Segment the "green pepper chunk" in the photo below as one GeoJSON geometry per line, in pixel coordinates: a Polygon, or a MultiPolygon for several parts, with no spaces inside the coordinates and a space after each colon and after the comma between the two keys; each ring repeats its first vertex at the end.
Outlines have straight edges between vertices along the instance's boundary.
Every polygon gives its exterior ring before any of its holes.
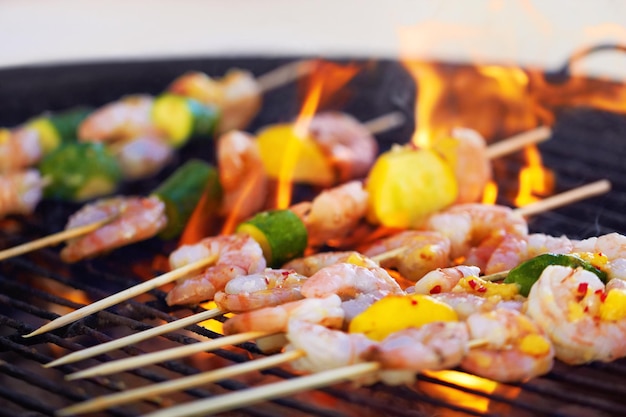
{"type": "Polygon", "coordinates": [[[181,166],[162,183],[152,194],[164,202],[167,221],[167,227],[159,234],[161,238],[166,239],[174,238],[181,233],[202,196],[206,192],[210,200],[220,201],[222,192],[217,171],[213,166],[206,162],[196,159],[191,159],[181,166]]]}
{"type": "Polygon", "coordinates": [[[36,129],[39,133],[44,154],[47,154],[56,149],[63,144],[71,142],[76,140],[78,127],[87,116],[93,109],[86,107],[78,107],[64,111],[47,113],[30,120],[25,124],[29,127],[36,129]]]}
{"type": "Polygon", "coordinates": [[[520,295],[528,296],[532,286],[539,278],[545,268],[551,265],[559,265],[574,268],[582,268],[595,274],[599,277],[602,282],[607,283],[607,274],[590,263],[575,255],[571,254],[560,254],[546,253],[533,258],[511,269],[503,283],[517,283],[520,287],[520,295]]]}
{"type": "Polygon", "coordinates": [[[243,222],[237,227],[236,231],[248,234],[259,243],[263,250],[263,253],[269,267],[277,268],[290,260],[302,256],[307,246],[308,237],[308,233],[304,224],[298,216],[290,210],[272,210],[259,213],[247,221],[243,222]]]}
{"type": "Polygon", "coordinates": [[[82,201],[114,193],[122,179],[122,170],[116,158],[100,143],[76,143],[65,144],[44,157],[39,166],[42,176],[51,182],[44,190],[45,197],[61,199],[71,201],[82,201]]]}

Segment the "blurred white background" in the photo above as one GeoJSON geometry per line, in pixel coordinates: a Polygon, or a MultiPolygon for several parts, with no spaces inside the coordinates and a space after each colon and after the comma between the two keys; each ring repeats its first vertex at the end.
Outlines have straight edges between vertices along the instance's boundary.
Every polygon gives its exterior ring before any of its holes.
{"type": "MultiPolygon", "coordinates": [[[[554,69],[563,63],[567,56],[580,47],[610,42],[626,44],[626,2],[619,0],[387,0],[383,1],[357,0],[112,0],[105,1],[77,0],[0,0],[0,66],[11,66],[97,60],[228,55],[313,55],[369,58],[374,57],[396,58],[408,52],[414,58],[430,58],[464,62],[518,63],[554,69]]],[[[626,53],[603,52],[577,63],[577,71],[626,79],[626,53]]]]}

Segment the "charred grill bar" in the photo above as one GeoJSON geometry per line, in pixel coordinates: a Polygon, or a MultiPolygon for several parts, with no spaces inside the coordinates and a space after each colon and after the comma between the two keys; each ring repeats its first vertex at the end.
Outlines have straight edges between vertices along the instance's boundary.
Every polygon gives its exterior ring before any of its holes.
{"type": "MultiPolygon", "coordinates": [[[[191,313],[187,310],[166,307],[163,291],[155,290],[148,296],[132,300],[51,333],[28,339],[20,337],[56,316],[137,283],[139,275],[146,278],[163,272],[161,259],[175,247],[175,242],[164,242],[154,239],[116,251],[100,258],[67,266],[58,258],[58,248],[46,249],[0,263],[0,416],[52,416],[57,409],[101,395],[196,373],[214,367],[241,362],[259,354],[253,343],[106,377],[67,382],[62,377],[90,365],[157,349],[196,342],[199,336],[214,338],[217,334],[198,326],[75,364],[49,369],[40,366],[62,355],[191,313]]],[[[520,385],[498,385],[491,391],[458,382],[444,381],[436,375],[421,375],[417,384],[409,387],[376,386],[356,388],[347,383],[239,410],[228,415],[272,416],[277,415],[359,416],[376,415],[419,416],[439,415],[464,416],[556,416],[565,417],[626,415],[626,407],[622,400],[626,390],[626,359],[571,368],[558,362],[551,373],[520,385]]],[[[553,139],[540,145],[544,165],[556,173],[556,193],[602,178],[610,179],[614,189],[608,194],[533,217],[530,222],[531,231],[582,238],[614,231],[626,233],[626,182],[623,161],[626,156],[626,117],[592,109],[564,109],[557,115],[553,139]]],[[[199,60],[98,64],[0,70],[0,125],[11,126],[45,110],[66,108],[81,104],[101,105],[131,92],[158,93],[175,77],[189,68],[219,74],[236,65],[261,74],[287,61],[283,59],[199,60]]],[[[401,111],[411,120],[416,87],[400,63],[385,61],[364,63],[364,69],[349,86],[352,94],[341,109],[365,121],[392,111],[401,111]]],[[[95,414],[99,416],[136,416],[170,404],[211,396],[268,382],[296,377],[285,369],[279,368],[220,382],[162,398],[155,398],[95,414]]],[[[0,224],[0,248],[9,247],[62,229],[68,215],[78,208],[74,204],[43,202],[33,217],[4,219],[0,224]]],[[[293,118],[298,111],[297,88],[293,84],[267,94],[262,111],[250,129],[293,118]]],[[[497,181],[502,188],[515,187],[515,174],[523,164],[520,156],[513,156],[497,162],[497,181]]],[[[411,121],[399,129],[379,136],[382,149],[409,139],[414,127],[411,121]]],[[[130,195],[153,189],[171,170],[167,169],[157,178],[126,185],[119,192],[130,195]]],[[[182,152],[178,162],[198,153],[211,160],[211,146],[193,143],[182,152]]],[[[501,193],[499,203],[511,204],[509,193],[501,193]]]]}

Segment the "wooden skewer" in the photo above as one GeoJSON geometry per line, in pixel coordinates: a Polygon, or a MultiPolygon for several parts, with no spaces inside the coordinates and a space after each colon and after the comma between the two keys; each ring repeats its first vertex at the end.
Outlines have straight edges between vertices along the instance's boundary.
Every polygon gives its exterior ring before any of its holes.
{"type": "Polygon", "coordinates": [[[256,78],[261,94],[293,81],[310,73],[316,68],[318,64],[317,60],[300,60],[280,66],[256,78]]]}
{"type": "Polygon", "coordinates": [[[552,132],[550,128],[544,126],[512,136],[488,146],[487,151],[487,157],[490,159],[494,159],[521,149],[526,146],[544,141],[550,138],[552,134],[552,132]]]}
{"type": "Polygon", "coordinates": [[[143,417],[170,417],[203,416],[247,406],[260,402],[326,386],[346,380],[351,380],[380,370],[380,364],[376,362],[366,362],[321,372],[305,376],[222,395],[215,397],[175,406],[146,415],[143,417]]]}
{"type": "Polygon", "coordinates": [[[136,333],[98,345],[93,346],[89,348],[74,352],[43,365],[47,368],[76,362],[123,347],[160,335],[192,325],[224,314],[225,312],[219,308],[215,308],[180,319],[136,333]]]}
{"type": "Polygon", "coordinates": [[[295,350],[230,366],[223,368],[173,380],[134,389],[92,399],[57,411],[56,416],[67,416],[99,411],[134,401],[183,390],[188,389],[212,382],[259,370],[270,368],[303,357],[306,353],[300,350],[295,350]]]}
{"type": "Polygon", "coordinates": [[[67,240],[73,238],[89,233],[116,219],[119,216],[116,214],[86,225],[76,227],[69,229],[29,242],[7,249],[0,251],[0,261],[27,253],[39,249],[57,244],[67,240]]]}
{"type": "Polygon", "coordinates": [[[271,335],[271,333],[255,331],[251,331],[222,337],[204,342],[196,343],[132,357],[110,362],[68,375],[65,378],[69,380],[106,375],[153,364],[183,357],[198,353],[211,351],[224,346],[233,345],[262,337],[271,335]]]}
{"type": "Polygon", "coordinates": [[[373,135],[375,135],[392,129],[400,126],[404,123],[406,119],[404,115],[400,112],[396,111],[397,112],[392,112],[382,116],[375,118],[364,123],[364,127],[373,135]]]}
{"type": "Polygon", "coordinates": [[[523,216],[529,216],[553,209],[584,199],[603,194],[607,192],[611,189],[611,182],[605,179],[594,182],[544,199],[532,204],[515,209],[516,212],[523,216]]]}
{"type": "MultiPolygon", "coordinates": [[[[151,397],[192,388],[212,382],[280,365],[306,356],[306,352],[302,350],[294,350],[227,367],[173,380],[96,398],[57,411],[57,416],[65,416],[100,411],[108,408],[151,397]]],[[[467,344],[469,349],[485,345],[488,341],[481,339],[474,339],[467,344]]]]}
{"type": "Polygon", "coordinates": [[[68,314],[61,316],[27,335],[22,336],[26,338],[41,334],[45,332],[53,330],[121,302],[129,299],[158,287],[182,278],[195,271],[213,264],[217,259],[217,255],[213,255],[198,261],[189,264],[122,291],[100,300],[85,306],[68,314]]]}

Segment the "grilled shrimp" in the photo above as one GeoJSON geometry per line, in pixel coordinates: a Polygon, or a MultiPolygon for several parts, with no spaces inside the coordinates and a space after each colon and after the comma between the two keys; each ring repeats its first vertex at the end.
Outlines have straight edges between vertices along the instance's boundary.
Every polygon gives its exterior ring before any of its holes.
{"type": "Polygon", "coordinates": [[[553,265],[546,268],[531,289],[528,298],[526,312],[546,333],[554,345],[557,358],[568,364],[581,364],[593,361],[611,361],[626,355],[626,291],[617,284],[605,287],[598,277],[591,272],[581,269],[574,269],[562,266],[553,265]]]}
{"type": "Polygon", "coordinates": [[[301,285],[308,278],[292,270],[268,268],[259,273],[235,277],[227,283],[223,291],[219,291],[214,295],[214,300],[221,309],[232,312],[239,312],[253,310],[264,307],[273,306],[303,298],[300,291],[301,285]]]}
{"type": "Polygon", "coordinates": [[[459,320],[463,321],[473,314],[478,313],[492,311],[496,309],[506,309],[522,311],[523,303],[522,299],[514,300],[503,300],[498,297],[482,297],[478,295],[464,292],[444,292],[436,294],[431,294],[432,297],[448,305],[454,309],[458,316],[459,320]]]}
{"type": "Polygon", "coordinates": [[[393,294],[403,294],[403,291],[395,280],[381,267],[369,268],[349,263],[340,263],[323,268],[307,279],[304,283],[301,290],[303,295],[308,298],[322,297],[332,294],[337,294],[343,299],[347,299],[354,298],[362,294],[374,294],[381,298],[386,295],[393,294]]]}
{"type": "Polygon", "coordinates": [[[464,261],[465,264],[477,266],[488,275],[508,270],[513,268],[528,259],[528,245],[526,237],[512,233],[506,233],[503,231],[496,231],[477,246],[470,249],[464,261]]]}
{"type": "Polygon", "coordinates": [[[44,183],[38,171],[33,168],[28,170],[8,173],[0,176],[0,218],[10,214],[31,214],[41,199],[44,183]]]}
{"type": "Polygon", "coordinates": [[[326,244],[333,245],[333,241],[347,236],[364,217],[367,209],[368,199],[368,193],[364,190],[360,181],[351,181],[321,193],[311,202],[305,202],[294,205],[290,208],[303,220],[309,234],[308,239],[308,245],[315,247],[326,244]]]}
{"type": "Polygon", "coordinates": [[[311,276],[323,268],[340,263],[357,261],[362,266],[370,268],[378,267],[379,265],[372,260],[355,251],[338,251],[334,252],[321,252],[308,256],[294,259],[283,266],[286,269],[292,269],[301,274],[307,276],[311,276]]]}
{"type": "Polygon", "coordinates": [[[472,276],[478,277],[480,273],[480,269],[474,266],[470,266],[460,265],[460,266],[445,268],[439,268],[428,273],[418,281],[412,289],[415,293],[431,295],[434,294],[450,292],[457,284],[461,278],[472,276]]]}
{"type": "Polygon", "coordinates": [[[473,314],[466,321],[471,339],[485,341],[487,345],[471,348],[460,364],[463,369],[476,375],[502,382],[516,382],[526,380],[549,372],[553,366],[554,356],[554,348],[539,326],[529,318],[518,311],[507,309],[498,309],[490,312],[473,314]]]}
{"type": "Polygon", "coordinates": [[[486,184],[491,180],[491,164],[486,153],[487,146],[484,139],[477,131],[467,128],[454,128],[451,132],[451,136],[440,141],[434,144],[434,149],[442,155],[453,169],[458,186],[458,192],[455,204],[473,203],[480,201],[486,184]]]}
{"type": "Polygon", "coordinates": [[[602,236],[585,239],[581,241],[574,242],[572,252],[577,253],[586,252],[597,256],[599,262],[604,264],[599,267],[606,272],[610,279],[616,278],[626,280],[626,236],[616,233],[611,233],[602,236]]]}
{"type": "Polygon", "coordinates": [[[409,371],[409,380],[402,382],[412,382],[415,374],[424,370],[435,370],[448,369],[459,365],[467,350],[469,336],[465,323],[459,322],[432,322],[417,328],[407,328],[389,335],[376,346],[366,358],[380,363],[384,370],[398,370],[409,371]]]}
{"type": "Polygon", "coordinates": [[[189,72],[174,80],[168,89],[172,93],[190,97],[206,105],[216,106],[220,111],[220,120],[216,129],[217,133],[223,133],[246,128],[261,108],[262,100],[260,88],[253,75],[248,71],[237,69],[232,69],[226,73],[222,79],[216,80],[201,72],[189,72]]]}
{"type": "Polygon", "coordinates": [[[121,141],[116,143],[111,146],[112,153],[118,161],[122,170],[125,179],[134,180],[148,177],[159,172],[172,158],[174,154],[174,149],[163,139],[157,136],[143,135],[130,139],[121,141]]]}
{"type": "Polygon", "coordinates": [[[272,307],[267,307],[239,314],[227,320],[224,324],[224,334],[230,334],[241,333],[251,331],[259,331],[271,333],[286,332],[291,321],[297,321],[317,324],[326,327],[339,328],[343,325],[344,316],[340,298],[336,295],[332,294],[324,298],[311,298],[294,301],[272,307]]]}
{"type": "Polygon", "coordinates": [[[167,221],[164,203],[156,197],[113,197],[106,199],[102,199],[87,205],[71,216],[67,224],[66,229],[84,225],[117,215],[115,219],[92,232],[86,235],[69,240],[67,245],[61,252],[61,258],[67,262],[75,262],[81,259],[94,256],[128,244],[153,237],[166,226],[167,221]]]}
{"type": "Polygon", "coordinates": [[[577,241],[571,240],[565,236],[555,237],[546,234],[534,233],[527,236],[527,256],[529,259],[545,253],[566,254],[573,252],[574,245],[577,241]]]}
{"type": "MultiPolygon", "coordinates": [[[[308,372],[316,372],[339,368],[345,366],[367,361],[366,357],[373,348],[378,344],[364,335],[357,333],[351,334],[329,328],[319,324],[297,320],[292,320],[288,323],[287,334],[288,344],[285,351],[300,350],[306,353],[303,357],[291,362],[291,366],[296,370],[308,372]]],[[[377,377],[369,378],[362,382],[371,383],[376,381],[377,377]]]]}
{"type": "Polygon", "coordinates": [[[268,192],[268,178],[263,166],[257,143],[251,135],[240,131],[232,131],[219,137],[217,144],[217,157],[220,183],[223,189],[223,200],[221,210],[223,214],[236,213],[235,223],[247,218],[264,208],[268,192]]]}
{"type": "Polygon", "coordinates": [[[152,120],[151,112],[154,100],[153,97],[146,95],[133,95],[124,97],[117,101],[107,104],[91,113],[81,124],[78,129],[77,135],[80,141],[108,142],[129,139],[142,135],[148,135],[159,136],[159,132],[152,120]]]}
{"type": "Polygon", "coordinates": [[[35,164],[40,160],[43,155],[43,149],[40,140],[39,134],[35,129],[27,128],[17,128],[12,130],[6,129],[0,129],[0,173],[4,173],[22,170],[35,164]]]}
{"type": "Polygon", "coordinates": [[[361,123],[351,116],[341,112],[328,112],[318,114],[312,118],[309,128],[310,133],[313,139],[327,157],[336,173],[337,183],[343,183],[350,180],[366,177],[378,153],[377,141],[372,135],[361,123]]]}
{"type": "Polygon", "coordinates": [[[477,247],[486,239],[494,234],[503,232],[524,237],[528,235],[528,227],[526,221],[509,207],[480,204],[460,204],[452,207],[442,212],[432,215],[426,222],[425,229],[437,231],[450,238],[451,244],[451,257],[455,259],[467,255],[472,247],[477,247]]]}
{"type": "Polygon", "coordinates": [[[244,234],[229,235],[205,238],[201,242],[191,245],[183,245],[172,253],[169,259],[171,268],[174,269],[216,254],[218,257],[215,263],[198,275],[178,280],[175,286],[168,294],[166,300],[169,305],[196,303],[212,299],[217,291],[222,290],[229,281],[237,276],[254,274],[262,272],[266,267],[266,262],[259,244],[249,236],[244,234]]]}
{"type": "Polygon", "coordinates": [[[392,256],[387,257],[379,262],[382,267],[396,269],[403,277],[413,281],[417,281],[430,271],[439,268],[446,268],[450,263],[450,242],[447,237],[437,232],[425,231],[405,231],[375,243],[363,252],[366,256],[371,257],[400,248],[404,248],[401,252],[394,251],[392,256]]]}

